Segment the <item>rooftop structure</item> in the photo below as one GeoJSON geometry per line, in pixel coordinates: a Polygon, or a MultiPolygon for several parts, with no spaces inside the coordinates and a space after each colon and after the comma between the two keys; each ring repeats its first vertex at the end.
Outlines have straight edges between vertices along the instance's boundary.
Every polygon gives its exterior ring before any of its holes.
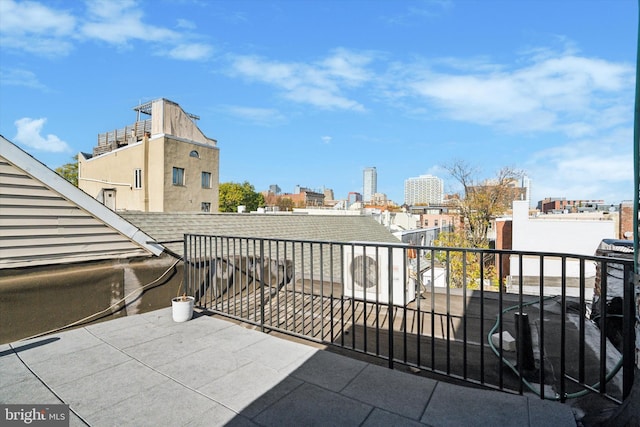
{"type": "Polygon", "coordinates": [[[79,187],[111,209],[117,211],[129,210],[148,212],[160,212],[193,211],[214,212],[218,211],[219,165],[219,151],[216,140],[206,137],[196,124],[197,116],[185,112],[177,103],[164,99],[159,99],[134,107],[138,118],[133,125],[114,131],[100,134],[92,155],[84,153],[79,153],[79,187]],[[147,115],[150,119],[140,120],[140,114],[147,115]]]}

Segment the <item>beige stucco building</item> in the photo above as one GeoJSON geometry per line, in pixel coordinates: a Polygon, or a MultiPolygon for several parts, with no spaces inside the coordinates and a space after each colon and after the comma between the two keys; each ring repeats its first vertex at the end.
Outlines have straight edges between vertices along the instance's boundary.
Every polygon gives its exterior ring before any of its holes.
{"type": "Polygon", "coordinates": [[[78,184],[81,189],[115,211],[170,212],[216,212],[218,208],[219,186],[219,150],[216,140],[206,137],[196,124],[199,117],[185,112],[177,103],[164,99],[158,99],[135,107],[138,116],[135,123],[122,129],[98,135],[98,143],[92,154],[80,153],[78,157],[78,184]],[[144,120],[139,119],[141,115],[151,116],[144,120]]]}

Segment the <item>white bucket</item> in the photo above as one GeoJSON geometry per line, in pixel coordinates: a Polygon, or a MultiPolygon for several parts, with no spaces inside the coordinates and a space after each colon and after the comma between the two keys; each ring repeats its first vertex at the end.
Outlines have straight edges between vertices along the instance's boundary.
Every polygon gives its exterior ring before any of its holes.
{"type": "Polygon", "coordinates": [[[176,297],[172,299],[172,314],[174,322],[183,322],[187,321],[191,319],[193,314],[194,301],[194,297],[190,296],[185,297],[176,297]]]}

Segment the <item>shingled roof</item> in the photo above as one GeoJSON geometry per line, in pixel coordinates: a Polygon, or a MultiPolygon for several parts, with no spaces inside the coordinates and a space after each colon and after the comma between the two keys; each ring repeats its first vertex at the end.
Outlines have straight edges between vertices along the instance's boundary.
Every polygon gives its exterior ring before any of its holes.
{"type": "Polygon", "coordinates": [[[135,225],[171,251],[179,255],[183,255],[183,247],[181,243],[164,243],[182,240],[185,233],[194,234],[240,237],[285,239],[342,242],[362,241],[385,243],[399,243],[398,239],[388,230],[369,216],[355,216],[276,214],[194,213],[164,213],[118,212],[124,219],[135,225]]]}

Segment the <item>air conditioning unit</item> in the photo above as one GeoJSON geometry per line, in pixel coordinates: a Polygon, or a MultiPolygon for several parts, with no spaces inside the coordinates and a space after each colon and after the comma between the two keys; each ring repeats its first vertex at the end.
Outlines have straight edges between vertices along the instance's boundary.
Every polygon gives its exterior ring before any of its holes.
{"type": "Polygon", "coordinates": [[[373,243],[354,242],[343,247],[344,273],[343,295],[348,298],[388,304],[390,299],[389,284],[389,274],[392,273],[392,304],[402,306],[416,298],[415,281],[405,269],[405,266],[409,267],[409,261],[405,262],[406,246],[378,247],[373,243]],[[391,252],[391,265],[389,258],[389,252],[391,252]]]}

